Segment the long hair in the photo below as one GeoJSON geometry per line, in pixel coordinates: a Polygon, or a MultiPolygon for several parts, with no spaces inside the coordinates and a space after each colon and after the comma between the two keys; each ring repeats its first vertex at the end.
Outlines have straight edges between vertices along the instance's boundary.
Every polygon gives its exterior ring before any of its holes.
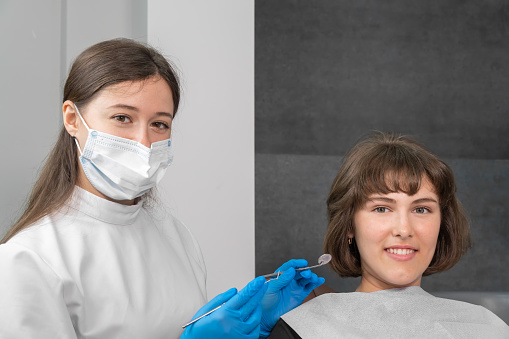
{"type": "MultiPolygon", "coordinates": [[[[85,106],[101,91],[109,86],[128,81],[141,81],[158,75],[169,84],[174,104],[174,116],[177,112],[180,100],[180,87],[178,77],[175,71],[166,58],[153,48],[133,40],[121,38],[101,42],[90,47],[81,53],[74,61],[64,86],[63,101],[70,100],[80,107],[85,106]]],[[[29,197],[24,211],[19,219],[6,234],[0,243],[5,243],[16,234],[45,216],[61,208],[70,197],[78,180],[79,168],[77,149],[73,139],[63,126],[52,150],[49,154],[29,197]]]]}
{"type": "Polygon", "coordinates": [[[413,196],[420,188],[424,177],[431,182],[438,197],[441,211],[441,223],[435,252],[430,264],[423,274],[428,275],[447,270],[456,264],[471,245],[469,220],[461,204],[456,196],[456,187],[453,173],[449,166],[422,145],[406,137],[387,133],[378,132],[370,135],[352,148],[346,156],[333,183],[327,200],[328,226],[324,242],[324,252],[332,255],[330,267],[342,277],[356,277],[362,274],[360,257],[354,238],[352,244],[348,244],[348,234],[354,231],[354,213],[366,203],[370,195],[376,193],[387,194],[393,192],[402,192],[413,196]]]}

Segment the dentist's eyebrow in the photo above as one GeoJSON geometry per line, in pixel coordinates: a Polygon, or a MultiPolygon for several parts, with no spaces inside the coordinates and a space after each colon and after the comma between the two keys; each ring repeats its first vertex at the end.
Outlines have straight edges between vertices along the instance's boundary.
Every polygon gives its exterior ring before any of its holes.
{"type": "Polygon", "coordinates": [[[172,119],[173,119],[173,115],[169,113],[165,112],[157,112],[156,115],[161,116],[166,116],[172,119]]]}
{"type": "MultiPolygon", "coordinates": [[[[110,108],[121,108],[137,112],[139,112],[139,110],[137,107],[129,105],[123,104],[117,104],[107,107],[110,108]]],[[[157,112],[156,115],[161,116],[165,116],[171,118],[169,119],[173,119],[173,114],[166,112],[157,112]]]]}
{"type": "Polygon", "coordinates": [[[124,104],[116,104],[108,107],[109,108],[121,108],[129,110],[138,112],[140,110],[136,107],[124,104]]]}

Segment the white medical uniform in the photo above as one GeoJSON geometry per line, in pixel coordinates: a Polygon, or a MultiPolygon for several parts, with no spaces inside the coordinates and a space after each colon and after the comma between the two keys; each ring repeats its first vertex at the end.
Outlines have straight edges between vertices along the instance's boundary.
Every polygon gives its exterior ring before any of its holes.
{"type": "Polygon", "coordinates": [[[109,339],[120,338],[178,338],[182,332],[181,326],[189,321],[196,312],[206,301],[205,281],[206,277],[205,265],[199,247],[187,228],[172,216],[159,216],[138,204],[129,206],[108,201],[77,187],[71,199],[60,211],[44,218],[0,246],[0,338],[46,339],[93,338],[109,339]]]}

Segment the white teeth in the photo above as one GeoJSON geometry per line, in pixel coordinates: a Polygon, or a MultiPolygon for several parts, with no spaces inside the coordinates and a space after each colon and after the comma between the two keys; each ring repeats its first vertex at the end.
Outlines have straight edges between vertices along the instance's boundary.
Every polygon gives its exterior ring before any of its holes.
{"type": "Polygon", "coordinates": [[[390,253],[400,255],[407,255],[412,253],[416,251],[412,249],[397,249],[389,248],[385,251],[388,251],[390,253]]]}

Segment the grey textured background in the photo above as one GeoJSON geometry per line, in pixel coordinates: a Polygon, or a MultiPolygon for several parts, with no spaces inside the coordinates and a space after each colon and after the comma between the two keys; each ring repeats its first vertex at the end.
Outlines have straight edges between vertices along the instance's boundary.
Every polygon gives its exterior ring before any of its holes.
{"type": "MultiPolygon", "coordinates": [[[[509,1],[446,1],[395,0],[390,1],[300,0],[257,0],[255,16],[256,158],[256,275],[268,273],[289,258],[305,258],[313,262],[321,253],[326,226],[325,201],[343,155],[363,135],[372,130],[392,131],[412,135],[445,160],[454,170],[458,183],[458,194],[471,217],[474,246],[464,258],[450,271],[424,278],[423,287],[430,291],[509,291],[509,257],[506,251],[509,244],[509,142],[509,1]]],[[[326,267],[316,271],[326,277],[328,285],[339,291],[352,291],[358,284],[358,279],[341,279],[326,267]]]]}

